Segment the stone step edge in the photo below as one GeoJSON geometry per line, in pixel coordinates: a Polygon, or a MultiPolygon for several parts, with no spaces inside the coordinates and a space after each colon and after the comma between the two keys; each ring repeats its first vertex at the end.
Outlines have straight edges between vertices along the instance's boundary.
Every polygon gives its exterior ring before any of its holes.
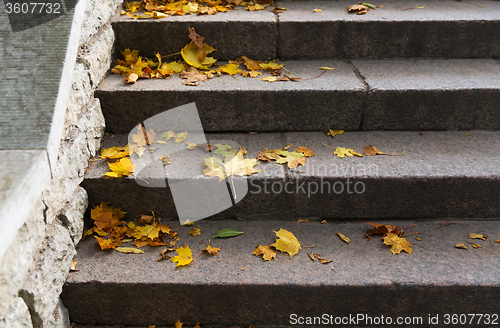
{"type": "Polygon", "coordinates": [[[162,248],[144,248],[145,254],[124,254],[111,250],[102,252],[93,238],[88,238],[79,244],[76,259],[79,272],[71,272],[63,291],[62,298],[73,322],[90,324],[171,325],[179,318],[189,327],[199,322],[203,325],[290,325],[291,315],[314,316],[326,313],[338,316],[360,313],[376,316],[424,316],[449,313],[498,313],[498,305],[494,302],[500,295],[500,244],[493,241],[499,239],[500,220],[439,220],[377,220],[376,223],[403,226],[413,249],[411,255],[404,252],[394,256],[390,251],[390,246],[384,245],[379,235],[373,235],[369,242],[363,236],[373,227],[363,222],[328,222],[322,225],[318,219],[305,224],[292,221],[256,221],[252,222],[200,220],[194,224],[201,229],[201,235],[194,237],[186,233],[194,227],[169,223],[180,235],[179,245],[189,244],[194,256],[209,244],[208,239],[221,229],[234,229],[245,233],[233,238],[210,240],[211,247],[220,247],[219,255],[212,257],[202,253],[189,266],[178,268],[168,259],[156,262],[162,248]],[[257,245],[269,245],[277,239],[274,232],[282,228],[293,233],[302,244],[302,249],[291,258],[288,254],[279,252],[274,261],[266,262],[252,253],[257,245]],[[310,252],[334,261],[326,264],[311,261],[310,252]],[[487,241],[467,238],[471,232],[487,235],[487,241]],[[348,245],[335,234],[341,233],[351,239],[348,245]],[[469,250],[454,248],[458,242],[468,245],[469,250]],[[394,306],[391,297],[398,299],[399,303],[407,306],[394,306]],[[480,244],[483,248],[473,248],[468,241],[480,244]],[[96,299],[100,300],[100,307],[92,307],[96,299]],[[445,222],[455,223],[440,227],[445,222]]]}

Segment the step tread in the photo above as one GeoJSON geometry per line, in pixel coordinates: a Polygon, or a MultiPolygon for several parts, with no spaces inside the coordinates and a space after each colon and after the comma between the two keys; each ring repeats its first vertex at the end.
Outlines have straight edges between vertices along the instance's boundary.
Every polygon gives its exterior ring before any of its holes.
{"type": "MultiPolygon", "coordinates": [[[[321,132],[275,133],[259,133],[255,135],[244,133],[206,134],[207,140],[219,139],[235,141],[250,152],[245,158],[255,158],[262,149],[282,148],[293,143],[292,150],[296,147],[310,145],[316,156],[308,158],[305,165],[291,170],[284,165],[259,161],[256,168],[263,171],[245,178],[235,177],[234,182],[248,184],[248,194],[232,208],[220,213],[217,218],[237,217],[243,219],[257,219],[264,216],[272,220],[288,217],[360,218],[379,217],[407,218],[424,217],[492,217],[500,215],[498,194],[500,190],[500,132],[479,131],[458,132],[414,132],[374,131],[370,132],[347,132],[332,139],[321,132]],[[334,149],[325,147],[325,143],[332,147],[346,147],[362,152],[366,144],[371,144],[385,152],[395,154],[406,152],[400,156],[387,156],[355,157],[341,159],[333,156],[334,149]],[[393,205],[388,208],[380,205],[389,202],[393,205]]],[[[89,205],[94,206],[109,200],[114,206],[122,207],[133,217],[152,210],[159,215],[171,218],[177,215],[169,188],[150,188],[139,185],[133,177],[114,179],[103,177],[108,168],[105,161],[96,161],[89,169],[82,184],[89,194],[89,205]]],[[[204,168],[202,159],[210,156],[200,148],[193,151],[186,151],[172,155],[173,162],[167,171],[169,180],[178,181],[188,178],[208,186],[215,182],[201,173],[204,168]]],[[[163,166],[156,160],[160,168],[140,173],[141,178],[147,180],[152,184],[157,181],[164,182],[163,166]]],[[[127,143],[126,136],[116,136],[107,140],[103,147],[122,146],[127,143]]]]}
{"type": "Polygon", "coordinates": [[[438,229],[439,221],[402,220],[378,222],[405,227],[416,224],[405,232],[422,232],[420,243],[413,235],[406,237],[414,245],[412,255],[403,253],[394,256],[376,235],[368,242],[362,238],[371,227],[363,222],[321,224],[317,221],[302,223],[286,221],[256,221],[252,222],[203,220],[196,223],[201,229],[201,236],[193,237],[186,233],[193,227],[178,226],[178,222],[169,222],[180,234],[179,246],[189,244],[193,254],[197,254],[208,245],[207,239],[221,229],[234,229],[246,233],[234,238],[211,240],[211,246],[221,248],[219,256],[198,255],[190,266],[178,268],[170,260],[156,261],[162,248],[145,248],[145,254],[136,255],[124,254],[114,251],[101,251],[93,238],[88,238],[79,244],[76,258],[78,271],[70,273],[61,298],[72,316],[72,321],[83,323],[144,324],[148,323],[171,324],[181,317],[191,324],[275,324],[286,325],[290,313],[309,315],[335,312],[336,315],[345,315],[357,308],[359,313],[410,314],[444,313],[448,310],[471,310],[488,303],[482,312],[499,308],[490,301],[500,292],[500,244],[494,242],[500,235],[500,221],[463,221],[438,229]],[[257,245],[268,245],[276,240],[275,232],[281,228],[291,231],[304,245],[314,245],[314,248],[304,248],[292,258],[280,252],[272,262],[263,262],[261,258],[251,254],[257,245]],[[307,255],[312,252],[334,261],[325,265],[312,261],[307,255]],[[483,248],[455,249],[454,245],[471,241],[481,244],[483,248]],[[399,304],[410,301],[412,309],[382,300],[389,295],[397,295],[399,304]],[[466,239],[470,232],[488,235],[487,241],[466,239]],[[342,233],[350,238],[349,246],[339,239],[336,233],[342,233]],[[154,304],[156,311],[139,311],[154,304]],[[441,298],[450,293],[454,296],[446,302],[441,298]],[[99,307],[89,306],[99,299],[99,307]],[[274,307],[261,307],[274,301],[274,307]],[[462,298],[465,290],[471,297],[462,298]]]}
{"type": "Polygon", "coordinates": [[[233,77],[226,75],[214,78],[195,87],[183,85],[178,75],[166,80],[139,80],[135,85],[127,85],[119,74],[108,75],[96,91],[96,96],[100,98],[109,131],[117,133],[126,133],[140,121],[171,108],[191,102],[196,102],[205,131],[215,132],[226,131],[296,131],[319,130],[329,126],[348,130],[369,129],[411,130],[476,129],[500,129],[500,82],[500,65],[491,59],[393,59],[389,60],[356,60],[351,64],[337,60],[283,61],[284,67],[304,79],[296,82],[279,82],[269,83],[256,78],[233,77]],[[317,69],[324,66],[337,68],[316,78],[322,71],[317,69]],[[355,75],[359,73],[366,81],[355,75]],[[168,108],[159,104],[168,104],[168,108]]]}

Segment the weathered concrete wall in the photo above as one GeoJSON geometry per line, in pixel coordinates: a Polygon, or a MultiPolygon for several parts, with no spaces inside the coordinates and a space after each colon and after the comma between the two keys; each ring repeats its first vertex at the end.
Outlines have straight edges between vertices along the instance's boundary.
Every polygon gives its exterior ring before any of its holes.
{"type": "Polygon", "coordinates": [[[79,185],[90,160],[99,148],[104,129],[104,122],[99,101],[93,97],[93,92],[111,65],[111,56],[114,39],[114,34],[108,22],[114,14],[121,0],[89,0],[85,12],[85,18],[81,28],[79,51],[74,68],[64,121],[52,123],[64,124],[64,130],[56,163],[51,162],[52,176],[45,189],[31,209],[28,219],[18,232],[13,242],[0,260],[0,327],[69,327],[68,313],[58,298],[75,254],[75,247],[81,237],[83,229],[83,215],[87,205],[87,194],[79,185]]]}

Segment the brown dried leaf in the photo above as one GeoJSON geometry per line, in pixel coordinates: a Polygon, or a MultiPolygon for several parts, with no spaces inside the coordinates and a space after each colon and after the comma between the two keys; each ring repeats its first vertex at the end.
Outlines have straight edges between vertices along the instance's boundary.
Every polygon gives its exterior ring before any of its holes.
{"type": "Polygon", "coordinates": [[[467,250],[468,249],[466,245],[462,243],[457,243],[454,247],[456,248],[465,249],[467,250]]]}
{"type": "Polygon", "coordinates": [[[196,33],[194,28],[192,27],[190,27],[188,28],[189,32],[189,37],[201,50],[203,47],[203,45],[205,38],[196,33]]]}
{"type": "Polygon", "coordinates": [[[126,76],[125,81],[126,83],[133,84],[138,80],[139,76],[135,73],[130,73],[130,74],[126,76]]]}
{"type": "Polygon", "coordinates": [[[193,236],[197,236],[201,234],[201,230],[199,228],[193,227],[193,229],[187,233],[193,236]]]}
{"type": "Polygon", "coordinates": [[[214,256],[219,254],[219,252],[220,248],[216,247],[213,247],[209,245],[202,251],[205,251],[210,255],[214,256]]]}
{"type": "Polygon", "coordinates": [[[309,220],[307,219],[300,219],[296,222],[301,223],[309,223],[309,220]]]}
{"type": "Polygon", "coordinates": [[[263,261],[271,261],[271,260],[276,258],[276,251],[272,245],[266,246],[260,245],[256,247],[252,254],[257,256],[262,255],[263,255],[263,261]]]}
{"type": "Polygon", "coordinates": [[[487,239],[487,236],[485,235],[474,233],[470,233],[468,236],[468,238],[475,239],[480,239],[484,241],[487,239]]]}
{"type": "Polygon", "coordinates": [[[326,264],[332,262],[332,260],[325,259],[321,256],[317,254],[315,254],[315,256],[319,261],[322,264],[326,264]]]}
{"type": "Polygon", "coordinates": [[[395,156],[399,156],[405,153],[405,151],[404,151],[400,154],[393,154],[385,153],[381,151],[372,145],[368,145],[368,143],[364,150],[364,154],[367,156],[384,155],[395,156]]]}
{"type": "Polygon", "coordinates": [[[207,80],[207,76],[199,71],[195,68],[194,67],[190,67],[189,69],[178,74],[181,79],[187,79],[187,83],[190,85],[198,81],[202,81],[203,82],[207,80]]]}
{"type": "Polygon", "coordinates": [[[340,233],[336,233],[339,237],[342,240],[348,244],[350,243],[350,242],[349,238],[344,235],[340,233]]]}

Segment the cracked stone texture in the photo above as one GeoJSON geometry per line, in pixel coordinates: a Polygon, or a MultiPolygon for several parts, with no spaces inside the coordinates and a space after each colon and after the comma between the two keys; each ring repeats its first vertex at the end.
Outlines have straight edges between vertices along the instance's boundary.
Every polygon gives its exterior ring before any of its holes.
{"type": "Polygon", "coordinates": [[[127,48],[140,50],[140,55],[150,58],[155,58],[155,53],[159,52],[162,56],[179,52],[183,47],[191,41],[188,37],[188,27],[194,27],[197,33],[205,37],[208,44],[218,50],[209,55],[221,60],[234,60],[241,56],[262,60],[276,59],[277,51],[278,28],[275,15],[267,10],[252,12],[247,11],[240,7],[230,12],[208,15],[198,15],[170,16],[166,19],[156,20],[134,20],[124,15],[122,16],[117,15],[113,20],[113,28],[116,34],[115,58],[121,58],[120,52],[127,48]]]}
{"type": "Polygon", "coordinates": [[[364,129],[373,130],[385,129],[394,130],[404,129],[409,130],[424,129],[437,130],[478,129],[500,129],[500,66],[495,61],[487,59],[451,59],[441,60],[437,59],[417,60],[397,60],[353,61],[353,65],[357,68],[368,84],[370,90],[368,96],[367,106],[364,116],[364,129]]]}
{"type": "MultiPolygon", "coordinates": [[[[487,218],[500,216],[498,195],[500,191],[500,132],[478,131],[462,132],[415,132],[375,131],[371,132],[347,132],[334,138],[326,137],[323,132],[284,133],[280,135],[274,133],[242,134],[208,134],[206,139],[213,138],[238,141],[249,153],[246,158],[254,158],[265,148],[282,148],[293,143],[291,151],[297,147],[310,145],[316,156],[308,158],[305,165],[291,170],[284,166],[259,161],[256,168],[264,171],[248,177],[248,195],[233,208],[218,214],[214,218],[260,219],[264,217],[274,219],[305,217],[319,217],[335,219],[348,218],[397,218],[482,217],[487,218]],[[402,156],[377,156],[342,159],[332,156],[336,147],[348,147],[362,153],[366,144],[372,144],[385,152],[397,154],[405,152],[402,156]]],[[[154,211],[156,215],[166,218],[176,218],[175,207],[168,188],[150,188],[139,185],[132,177],[115,179],[102,177],[109,169],[104,160],[94,162],[88,171],[82,184],[89,194],[89,205],[94,206],[104,201],[129,213],[129,218],[154,211]]],[[[104,147],[127,145],[126,136],[117,137],[106,140],[104,147]]],[[[189,178],[184,164],[173,169],[178,179],[189,178]]],[[[200,174],[194,178],[202,180],[211,180],[200,173],[204,168],[199,158],[193,169],[200,174]]]]}
{"type": "Polygon", "coordinates": [[[494,242],[500,235],[500,222],[472,220],[437,229],[441,221],[414,220],[376,221],[406,227],[416,224],[413,228],[406,229],[405,233],[420,232],[406,237],[414,245],[412,255],[405,253],[393,255],[376,234],[368,241],[362,237],[372,227],[363,222],[329,222],[321,225],[318,219],[305,224],[292,221],[220,221],[204,220],[197,222],[201,229],[201,236],[193,237],[186,233],[193,228],[172,223],[172,228],[178,229],[180,238],[179,245],[189,245],[195,255],[207,246],[207,238],[225,228],[246,232],[239,237],[211,240],[210,244],[221,249],[218,256],[198,255],[190,266],[178,268],[169,260],[156,261],[162,248],[144,248],[145,254],[123,254],[112,250],[102,251],[94,238],[88,238],[79,244],[77,258],[79,272],[71,272],[61,297],[69,310],[71,321],[80,324],[173,325],[178,318],[188,327],[200,322],[201,326],[290,325],[289,315],[293,313],[313,316],[325,313],[340,316],[359,313],[398,316],[456,313],[497,313],[499,308],[496,301],[500,296],[500,244],[494,242]],[[256,245],[269,245],[276,240],[275,232],[281,228],[291,231],[303,245],[298,254],[291,258],[286,254],[278,252],[276,260],[266,262],[251,254],[256,245]],[[334,261],[325,265],[312,261],[307,255],[312,252],[334,261]],[[473,241],[482,245],[480,249],[456,249],[453,245],[473,241]],[[489,235],[486,241],[466,239],[471,232],[489,235]],[[338,239],[337,231],[351,238],[349,245],[338,239]],[[94,306],[97,298],[100,306],[94,306]],[[423,240],[415,241],[417,235],[423,240]]]}
{"type": "Polygon", "coordinates": [[[500,3],[483,0],[475,1],[485,8],[464,2],[440,0],[428,0],[418,1],[412,0],[382,1],[376,4],[385,7],[369,11],[365,16],[345,13],[347,6],[354,4],[348,0],[341,1],[299,1],[281,4],[288,10],[279,14],[279,29],[278,56],[283,59],[313,58],[389,58],[428,57],[461,58],[484,58],[500,56],[500,35],[496,32],[500,27],[500,3]],[[401,10],[401,9],[425,6],[425,9],[401,10]],[[321,13],[312,12],[314,8],[322,9],[321,13]]]}
{"type": "Polygon", "coordinates": [[[94,95],[100,99],[107,126],[105,131],[115,133],[128,133],[141,121],[166,110],[192,102],[196,103],[203,127],[205,132],[238,131],[262,131],[321,130],[330,126],[351,130],[359,128],[363,103],[365,99],[364,88],[350,66],[343,62],[334,60],[320,60],[316,61],[298,61],[282,62],[286,68],[304,80],[295,82],[278,82],[270,83],[254,78],[233,77],[226,75],[202,82],[197,87],[182,85],[183,80],[176,76],[163,80],[141,80],[133,85],[127,85],[119,74],[108,75],[94,95]],[[323,66],[336,67],[335,71],[326,71],[322,76],[315,78],[323,72],[317,69],[323,66]]]}

